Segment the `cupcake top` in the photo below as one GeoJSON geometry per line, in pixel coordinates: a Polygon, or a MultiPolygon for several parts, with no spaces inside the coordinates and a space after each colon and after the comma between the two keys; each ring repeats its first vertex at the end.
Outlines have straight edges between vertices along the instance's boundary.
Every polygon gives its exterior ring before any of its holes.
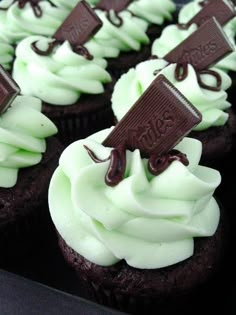
{"type": "Polygon", "coordinates": [[[46,150],[46,143],[45,138],[51,136],[57,132],[56,126],[44,115],[41,112],[42,105],[40,100],[29,96],[17,96],[9,108],[4,113],[0,114],[0,188],[8,188],[13,187],[16,183],[19,169],[29,167],[40,163],[43,154],[46,150]]]}
{"type": "MultiPolygon", "coordinates": [[[[187,28],[183,28],[178,25],[170,25],[164,28],[160,37],[155,40],[152,46],[152,55],[156,55],[160,58],[162,58],[174,48],[193,33],[197,30],[197,25],[193,24],[187,28]]],[[[217,68],[221,69],[225,71],[236,71],[236,49],[227,56],[222,59],[214,65],[217,68]]],[[[234,33],[231,28],[226,28],[225,30],[228,38],[232,44],[235,49],[234,33]]]]}
{"type": "MultiPolygon", "coordinates": [[[[57,105],[70,105],[75,103],[80,98],[81,94],[96,94],[103,93],[104,89],[103,84],[110,82],[111,78],[107,71],[103,70],[106,66],[106,61],[99,57],[100,51],[96,51],[92,59],[87,55],[74,52],[68,40],[61,44],[54,45],[54,39],[41,36],[32,36],[25,39],[17,46],[16,53],[16,59],[14,63],[13,76],[16,81],[19,85],[23,94],[35,96],[47,103],[57,105]],[[43,55],[37,50],[44,51],[51,49],[49,54],[43,55]]],[[[91,52],[90,46],[87,42],[84,46],[91,52]]]]}
{"type": "Polygon", "coordinates": [[[106,266],[112,265],[123,259],[132,267],[144,269],[162,268],[179,262],[193,255],[194,247],[193,237],[209,236],[214,234],[219,221],[219,208],[215,200],[212,196],[221,179],[218,171],[198,165],[201,155],[201,143],[196,139],[185,138],[174,148],[186,154],[189,163],[187,167],[179,160],[175,160],[160,174],[156,176],[152,175],[147,166],[148,160],[141,157],[139,149],[133,151],[125,150],[126,164],[124,176],[118,184],[112,187],[107,185],[104,179],[106,175],[109,165],[107,158],[113,149],[101,144],[113,128],[92,135],[86,139],[75,142],[65,149],[60,158],[59,165],[52,178],[49,190],[49,203],[51,215],[58,232],[70,247],[90,261],[99,265],[106,266]],[[99,159],[104,161],[97,164],[88,153],[88,148],[99,159]]]}
{"type": "Polygon", "coordinates": [[[134,103],[145,91],[157,75],[164,74],[170,82],[172,82],[177,89],[182,92],[185,97],[202,113],[202,122],[193,129],[201,132],[211,127],[224,125],[228,119],[228,114],[224,111],[232,105],[227,100],[227,95],[226,90],[231,86],[231,79],[225,72],[218,69],[212,68],[209,72],[203,73],[199,75],[193,67],[189,64],[187,65],[185,70],[187,75],[181,82],[176,75],[176,64],[168,64],[164,59],[155,59],[139,63],[135,68],[131,68],[127,73],[122,75],[115,85],[112,97],[112,109],[118,121],[124,116],[134,103]],[[221,83],[220,88],[215,91],[216,81],[220,78],[221,83]]]}
{"type": "Polygon", "coordinates": [[[115,51],[109,56],[107,53],[106,57],[111,57],[113,58],[118,56],[120,52],[137,51],[141,50],[142,45],[146,45],[149,43],[149,39],[146,33],[148,26],[148,22],[134,15],[126,8],[118,13],[112,10],[108,11],[109,16],[105,10],[96,9],[95,11],[98,17],[102,20],[103,24],[102,28],[94,35],[94,40],[99,43],[103,46],[111,46],[115,51]]]}
{"type": "Polygon", "coordinates": [[[15,44],[27,36],[39,34],[42,35],[49,36],[53,35],[56,30],[60,25],[61,23],[66,17],[68,13],[64,10],[60,8],[55,7],[50,1],[43,0],[36,2],[31,1],[9,0],[2,0],[0,3],[0,29],[1,37],[10,43],[15,44]]]}
{"type": "Polygon", "coordinates": [[[6,42],[0,38],[0,63],[6,70],[10,70],[11,68],[14,57],[14,50],[13,46],[6,42]]]}
{"type": "MultiPolygon", "coordinates": [[[[165,20],[172,20],[172,14],[175,10],[175,3],[171,0],[160,1],[152,0],[131,0],[129,5],[127,6],[127,10],[128,10],[138,17],[139,17],[153,24],[162,25],[165,20]]],[[[79,1],[77,0],[69,0],[71,1],[63,0],[51,0],[56,6],[61,7],[70,11],[74,8],[79,1]]],[[[95,5],[99,3],[99,0],[87,0],[88,4],[95,5]]],[[[109,0],[106,1],[109,2],[109,0]]]]}
{"type": "MultiPolygon", "coordinates": [[[[185,24],[202,9],[204,5],[204,2],[207,3],[210,1],[197,0],[193,0],[195,1],[191,1],[183,6],[179,12],[178,18],[178,22],[182,24],[185,24]]],[[[233,31],[233,32],[235,36],[236,30],[236,18],[235,18],[231,20],[224,26],[225,31],[233,31]]]]}

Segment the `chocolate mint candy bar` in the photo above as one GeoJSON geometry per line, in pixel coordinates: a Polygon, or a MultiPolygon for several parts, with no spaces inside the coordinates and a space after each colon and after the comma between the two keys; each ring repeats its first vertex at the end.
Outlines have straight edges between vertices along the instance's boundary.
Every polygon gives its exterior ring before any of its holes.
{"type": "Polygon", "coordinates": [[[133,106],[116,126],[104,141],[102,145],[115,148],[119,146],[123,146],[132,151],[139,148],[143,155],[148,157],[154,154],[161,154],[166,153],[170,150],[201,121],[201,114],[163,75],[159,75],[133,106]]]}

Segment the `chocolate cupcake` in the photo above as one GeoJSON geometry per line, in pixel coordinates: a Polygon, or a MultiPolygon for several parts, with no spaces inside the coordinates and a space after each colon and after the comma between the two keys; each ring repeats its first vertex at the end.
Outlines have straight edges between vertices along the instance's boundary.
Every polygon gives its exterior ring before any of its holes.
{"type": "Polygon", "coordinates": [[[16,59],[14,63],[13,76],[21,88],[23,94],[38,97],[43,101],[43,111],[57,126],[59,131],[58,135],[61,141],[66,145],[82,137],[108,126],[112,125],[112,113],[110,105],[110,99],[112,86],[112,78],[105,69],[107,63],[102,57],[102,48],[95,47],[92,42],[87,39],[101,27],[101,22],[85,2],[81,1],[71,14],[57,31],[53,38],[49,38],[41,36],[32,36],[25,39],[17,46],[16,53],[16,59]],[[83,21],[88,18],[91,27],[84,26],[83,21]],[[83,36],[74,36],[77,31],[82,34],[83,36]],[[72,24],[76,28],[70,27],[72,24]]]}
{"type": "Polygon", "coordinates": [[[0,246],[1,254],[0,261],[1,267],[8,266],[21,261],[24,255],[30,251],[33,247],[47,239],[49,234],[45,232],[53,231],[48,211],[47,202],[47,193],[50,178],[58,163],[58,158],[62,148],[56,138],[51,137],[57,130],[54,124],[45,116],[41,112],[42,105],[40,100],[29,96],[17,96],[20,90],[1,67],[0,86],[1,95],[0,114],[0,207],[1,211],[0,220],[0,246]]]}
{"type": "Polygon", "coordinates": [[[220,209],[212,194],[220,182],[220,175],[218,171],[198,165],[201,155],[201,144],[197,139],[183,138],[201,119],[201,115],[163,76],[159,76],[116,127],[104,130],[88,138],[71,144],[61,155],[59,165],[52,178],[49,189],[49,205],[52,218],[59,236],[59,245],[67,262],[76,272],[81,284],[87,286],[92,297],[101,303],[132,313],[150,314],[155,313],[157,309],[164,314],[167,308],[174,310],[185,306],[195,294],[207,289],[220,267],[224,253],[226,239],[224,222],[220,220],[220,209]]]}
{"type": "MultiPolygon", "coordinates": [[[[112,99],[112,108],[117,121],[121,119],[133,104],[144,92],[157,75],[163,74],[178,88],[201,113],[203,118],[201,123],[194,128],[191,135],[201,141],[203,145],[202,164],[222,169],[225,159],[231,159],[230,153],[233,147],[236,130],[236,117],[227,98],[227,94],[226,90],[231,86],[231,79],[224,71],[212,67],[199,70],[195,65],[200,63],[205,60],[197,55],[183,63],[181,51],[190,51],[195,48],[188,45],[188,41],[197,47],[204,46],[204,41],[201,43],[201,37],[197,31],[186,40],[169,53],[165,57],[168,61],[161,59],[155,59],[144,62],[131,69],[119,79],[114,88],[112,99]],[[195,34],[200,40],[196,40],[195,34]],[[169,61],[173,56],[173,62],[169,61]]],[[[210,33],[202,40],[210,41],[213,33],[210,26],[215,22],[209,21],[210,25],[206,24],[201,27],[202,33],[206,33],[208,28],[210,33]]],[[[213,58],[217,53],[217,49],[213,54],[213,58]]],[[[217,28],[221,29],[218,24],[217,28]]]]}

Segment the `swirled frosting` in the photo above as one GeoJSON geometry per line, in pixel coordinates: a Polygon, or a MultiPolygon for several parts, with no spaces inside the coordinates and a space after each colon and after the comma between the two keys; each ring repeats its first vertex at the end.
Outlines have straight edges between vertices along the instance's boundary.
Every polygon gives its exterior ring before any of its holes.
{"type": "Polygon", "coordinates": [[[29,167],[37,164],[42,160],[42,155],[46,150],[46,143],[45,138],[49,137],[57,132],[57,128],[46,116],[41,113],[41,109],[42,105],[40,100],[33,97],[25,96],[17,96],[16,98],[6,112],[0,115],[0,188],[8,188],[12,187],[17,183],[18,169],[29,167]]]}
{"type": "Polygon", "coordinates": [[[129,5],[127,9],[137,16],[153,24],[162,25],[166,19],[167,20],[170,21],[172,18],[172,14],[175,10],[176,7],[172,0],[159,1],[153,0],[139,0],[135,1],[132,1],[130,5],[129,5]]]}
{"type": "MultiPolygon", "coordinates": [[[[158,72],[157,75],[162,74],[172,83],[176,86],[176,88],[202,113],[202,120],[200,124],[196,126],[194,130],[201,131],[214,126],[221,126],[225,124],[228,119],[228,114],[224,111],[232,105],[226,100],[227,96],[226,89],[230,87],[231,83],[231,78],[222,70],[211,68],[220,74],[222,80],[221,89],[218,91],[213,91],[202,88],[199,84],[195,69],[190,65],[187,66],[187,76],[183,81],[178,81],[175,76],[176,64],[169,64],[161,58],[147,61],[141,63],[134,68],[132,68],[118,80],[114,88],[112,99],[112,109],[118,121],[125,115],[130,108],[148,87],[155,77],[155,73],[158,72]]],[[[205,74],[200,76],[203,82],[210,86],[215,86],[215,78],[209,74],[205,74]]]]}
{"type": "Polygon", "coordinates": [[[0,3],[0,32],[2,37],[7,41],[13,44],[17,43],[24,38],[31,35],[39,35],[52,36],[67,16],[67,12],[60,8],[55,7],[48,1],[44,0],[40,1],[39,5],[42,11],[42,16],[38,17],[35,14],[29,2],[22,8],[18,7],[18,2],[13,3],[15,0],[2,0],[0,3]],[[7,10],[1,10],[5,8],[7,10]]]}
{"type": "MultiPolygon", "coordinates": [[[[202,7],[199,3],[203,1],[201,0],[193,0],[195,1],[191,1],[183,6],[179,12],[178,18],[178,22],[181,23],[186,23],[199,12],[202,8],[202,7]]],[[[228,22],[224,27],[225,32],[229,31],[233,31],[233,32],[235,36],[236,30],[236,18],[234,18],[228,22]]]]}
{"type": "Polygon", "coordinates": [[[10,70],[12,62],[13,62],[14,54],[14,50],[13,46],[4,41],[3,42],[0,38],[0,63],[6,70],[10,70]]]}
{"type": "MultiPolygon", "coordinates": [[[[171,21],[172,17],[172,14],[175,10],[176,7],[172,0],[159,1],[153,0],[134,0],[127,6],[127,10],[128,10],[137,16],[149,22],[150,23],[159,25],[163,24],[165,20],[171,21]]],[[[56,6],[61,7],[70,11],[72,10],[79,1],[77,0],[69,0],[71,1],[63,0],[51,0],[56,6]]],[[[87,0],[88,3],[92,5],[96,5],[100,0],[87,0]]]]}
{"type": "MultiPolygon", "coordinates": [[[[103,23],[102,27],[94,36],[94,40],[98,42],[102,46],[111,46],[115,51],[112,55],[106,57],[116,57],[122,52],[135,51],[139,51],[142,45],[146,45],[150,42],[146,33],[148,26],[147,22],[137,17],[132,15],[132,13],[126,10],[119,13],[119,17],[121,18],[123,22],[119,27],[110,22],[106,15],[106,11],[94,10],[103,23]]],[[[111,19],[114,23],[118,22],[117,18],[112,10],[110,15],[111,19]]]]}
{"type": "MultiPolygon", "coordinates": [[[[189,36],[197,30],[197,25],[193,24],[187,29],[182,29],[177,26],[179,25],[170,25],[164,28],[160,37],[155,40],[152,46],[152,55],[156,55],[160,58],[162,58],[169,52],[189,36]]],[[[225,71],[236,71],[236,49],[234,51],[214,65],[214,67],[219,68],[225,71]]],[[[229,40],[230,40],[234,47],[236,48],[233,31],[229,28],[225,29],[225,30],[229,40]]]]}
{"type": "MultiPolygon", "coordinates": [[[[38,54],[32,49],[31,44],[36,42],[39,49],[46,50],[52,39],[41,36],[32,36],[21,41],[16,50],[16,59],[14,63],[13,73],[13,77],[21,88],[22,94],[35,96],[50,104],[59,105],[68,105],[73,104],[79,99],[81,94],[99,94],[104,92],[103,84],[111,81],[110,75],[104,69],[107,62],[103,59],[95,56],[100,54],[98,50],[94,55],[94,60],[89,60],[73,51],[70,45],[67,41],[62,44],[55,47],[52,53],[48,56],[43,56],[38,54]]],[[[84,45],[90,50],[89,44],[84,45]]]]}
{"type": "Polygon", "coordinates": [[[219,222],[219,208],[215,200],[212,196],[221,179],[218,171],[198,165],[201,154],[201,143],[197,140],[185,137],[175,148],[186,154],[190,163],[187,167],[178,161],[172,162],[164,172],[157,176],[151,175],[147,169],[147,160],[141,158],[139,150],[125,152],[127,161],[125,177],[116,187],[106,186],[104,179],[109,162],[99,163],[94,163],[83,146],[87,146],[102,159],[108,157],[112,149],[100,145],[112,129],[106,129],[84,140],[77,141],[72,144],[63,152],[56,170],[52,178],[49,189],[49,205],[52,218],[57,230],[68,245],[91,262],[104,266],[111,266],[123,258],[131,266],[144,269],[162,268],[182,261],[193,255],[194,245],[193,237],[210,236],[214,234],[219,222]]]}

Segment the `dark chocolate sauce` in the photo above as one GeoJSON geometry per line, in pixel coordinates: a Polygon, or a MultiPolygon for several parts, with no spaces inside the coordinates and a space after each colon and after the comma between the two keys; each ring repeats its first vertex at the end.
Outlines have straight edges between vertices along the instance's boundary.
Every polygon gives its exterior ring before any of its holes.
{"type": "MultiPolygon", "coordinates": [[[[59,41],[55,39],[55,40],[49,43],[47,48],[46,50],[42,50],[37,47],[37,41],[34,41],[31,45],[32,50],[39,55],[44,56],[48,56],[52,53],[54,49],[57,45],[61,44],[60,41],[59,41]]],[[[73,51],[78,54],[89,60],[92,60],[93,58],[93,57],[89,52],[86,47],[85,47],[81,45],[75,45],[77,46],[72,46],[73,51]]]]}
{"type": "Polygon", "coordinates": [[[91,149],[84,145],[84,147],[87,151],[92,160],[96,163],[101,163],[110,160],[110,164],[107,172],[105,177],[105,181],[108,186],[115,186],[121,182],[124,177],[126,166],[126,155],[124,147],[119,147],[112,150],[109,157],[106,159],[102,160],[97,157],[91,149]]]}
{"type": "MultiPolygon", "coordinates": [[[[113,149],[110,154],[108,158],[102,160],[97,157],[94,152],[85,145],[84,146],[92,160],[96,163],[102,163],[110,160],[110,164],[107,172],[105,177],[105,181],[108,186],[115,186],[123,180],[125,172],[126,166],[126,156],[125,149],[123,146],[113,149]]],[[[174,161],[179,161],[186,166],[190,163],[189,162],[186,155],[177,150],[172,150],[166,154],[160,155],[151,155],[148,161],[148,169],[150,173],[156,176],[160,174],[167,169],[170,164],[174,161]]]]}
{"type": "Polygon", "coordinates": [[[117,22],[114,22],[111,17],[111,13],[109,10],[107,13],[106,11],[106,16],[110,23],[117,27],[121,27],[123,23],[123,19],[121,18],[117,12],[114,12],[116,19],[117,17],[117,22]]]}
{"type": "Polygon", "coordinates": [[[189,163],[189,162],[185,154],[184,154],[177,150],[171,150],[171,151],[165,154],[161,155],[153,155],[149,158],[148,163],[148,169],[150,173],[156,176],[159,175],[168,168],[169,165],[174,161],[179,161],[185,165],[186,167],[189,163]]]}
{"type": "MultiPolygon", "coordinates": [[[[209,69],[199,70],[195,69],[199,86],[204,89],[212,91],[220,91],[221,89],[222,83],[222,79],[219,73],[213,70],[209,69]],[[206,74],[213,76],[216,80],[216,86],[210,86],[204,83],[201,78],[201,75],[203,75],[206,74]]],[[[175,79],[178,81],[183,81],[188,75],[188,64],[186,63],[178,63],[176,64],[175,73],[175,79]]],[[[154,74],[155,76],[155,72],[156,72],[155,70],[154,74]]],[[[158,73],[157,71],[156,75],[158,73]]]]}
{"type": "Polygon", "coordinates": [[[53,41],[48,44],[48,48],[46,50],[42,50],[37,47],[37,41],[34,41],[31,45],[32,50],[39,55],[44,56],[48,56],[52,53],[53,49],[60,43],[56,40],[53,41]]]}

